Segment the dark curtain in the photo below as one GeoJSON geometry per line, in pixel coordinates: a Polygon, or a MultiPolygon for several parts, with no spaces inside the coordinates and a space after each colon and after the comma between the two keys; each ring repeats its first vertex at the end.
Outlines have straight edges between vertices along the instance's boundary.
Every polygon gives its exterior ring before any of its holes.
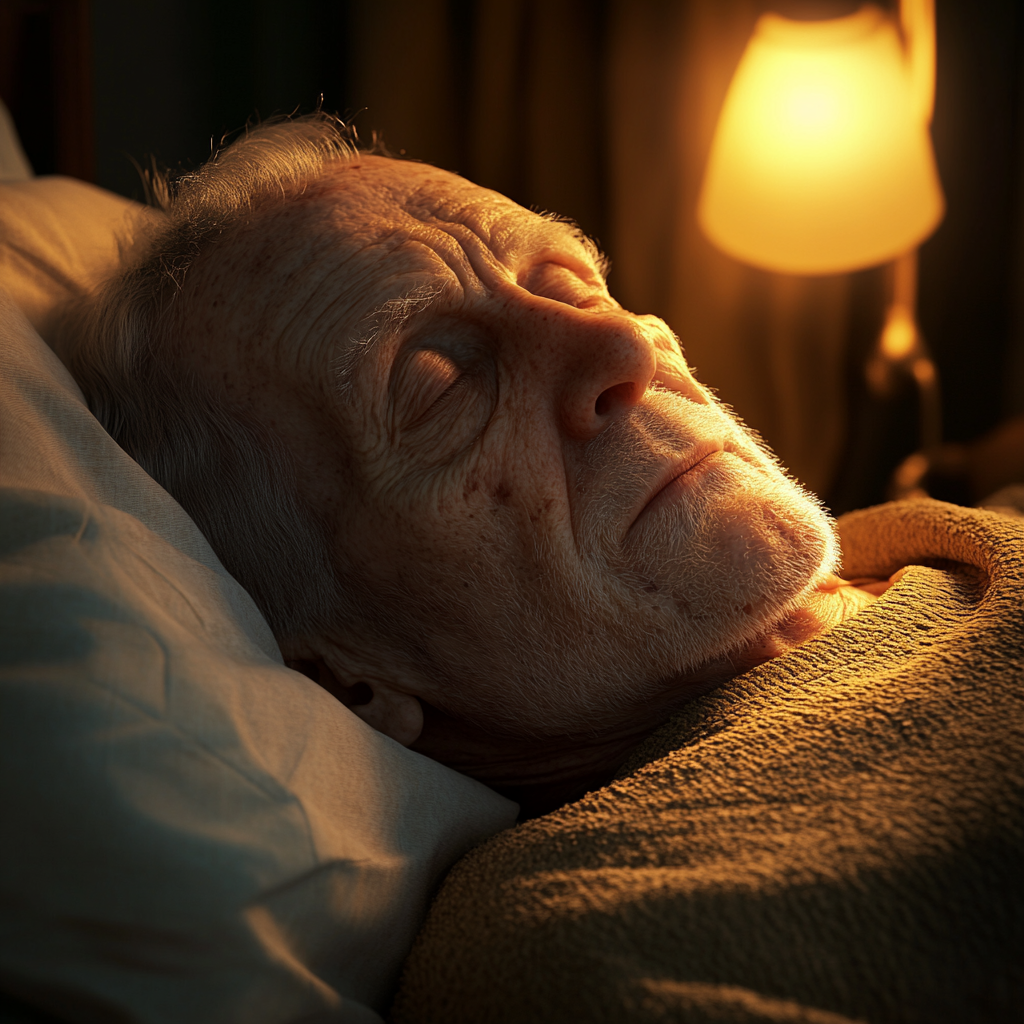
{"type": "MultiPolygon", "coordinates": [[[[377,131],[391,151],[457,171],[528,206],[569,215],[597,239],[612,259],[611,291],[630,309],[662,315],[674,327],[698,373],[762,435],[802,480],[840,509],[882,499],[890,468],[916,445],[911,393],[881,404],[866,395],[861,367],[881,321],[884,298],[882,271],[814,278],[767,274],[739,264],[715,250],[697,231],[694,212],[706,154],[729,79],[758,15],[766,8],[797,16],[831,16],[857,6],[836,0],[382,0],[202,3],[192,0],[155,12],[122,0],[94,0],[99,181],[127,192],[134,186],[124,150],[139,158],[152,150],[166,161],[203,159],[214,139],[254,114],[312,108],[321,92],[326,106],[353,117],[364,138],[377,131]]],[[[1024,210],[1021,205],[1024,14],[1016,0],[990,0],[984,5],[938,0],[938,82],[934,137],[950,213],[921,253],[921,319],[944,376],[946,435],[960,441],[979,434],[1008,412],[1024,410],[1024,210]]]]}

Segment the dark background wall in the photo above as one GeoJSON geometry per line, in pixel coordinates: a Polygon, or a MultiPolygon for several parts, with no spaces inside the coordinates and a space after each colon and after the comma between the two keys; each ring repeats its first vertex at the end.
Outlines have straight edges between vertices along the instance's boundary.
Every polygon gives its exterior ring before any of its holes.
{"type": "MultiPolygon", "coordinates": [[[[609,183],[621,141],[623,81],[682,82],[684,74],[637,65],[622,78],[621,37],[646,26],[685,24],[680,34],[730,30],[722,66],[714,74],[712,107],[719,99],[754,19],[765,8],[798,15],[839,13],[856,5],[826,0],[395,0],[182,0],[172,5],[123,0],[94,0],[85,6],[91,26],[92,122],[96,183],[131,197],[142,195],[134,160],[188,168],[204,160],[223,135],[239,129],[251,118],[312,108],[319,103],[354,120],[364,138],[379,130],[391,149],[462,172],[527,204],[571,215],[600,239],[618,268],[620,292],[628,278],[609,183]]],[[[944,381],[946,437],[969,441],[1024,405],[1024,5],[1017,0],[938,0],[938,70],[933,136],[948,203],[947,218],[921,251],[920,317],[944,381]]],[[[915,445],[913,415],[870,407],[857,376],[864,351],[877,330],[882,298],[879,272],[852,275],[848,313],[848,427],[829,490],[837,508],[879,500],[890,468],[915,445]]],[[[683,60],[684,48],[649,45],[650,62],[683,60]]],[[[649,139],[651,182],[671,139],[649,139]]],[[[36,152],[37,173],[52,171],[53,154],[36,152]]],[[[667,307],[643,309],[680,318],[667,307]]],[[[699,126],[681,123],[671,130],[696,131],[699,126]]]]}
{"type": "Polygon", "coordinates": [[[1024,5],[1017,0],[987,0],[983,3],[938,1],[937,19],[939,68],[933,138],[949,208],[944,223],[922,250],[921,323],[947,373],[947,434],[956,439],[965,439],[1008,411],[1024,412],[1024,383],[1020,363],[1024,326],[1021,320],[1024,277],[1024,81],[1024,5]]]}
{"type": "Polygon", "coordinates": [[[127,196],[140,196],[139,176],[130,160],[145,162],[151,157],[170,167],[200,164],[225,133],[236,131],[252,118],[314,107],[322,92],[326,108],[344,111],[349,107],[348,70],[354,55],[350,52],[349,10],[346,4],[321,0],[298,2],[181,0],[174,4],[139,3],[132,0],[93,0],[92,9],[97,183],[127,196]]]}

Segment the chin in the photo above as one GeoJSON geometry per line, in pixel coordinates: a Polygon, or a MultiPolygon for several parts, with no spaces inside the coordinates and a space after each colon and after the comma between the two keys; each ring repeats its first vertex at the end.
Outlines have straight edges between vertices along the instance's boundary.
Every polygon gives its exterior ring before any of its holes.
{"type": "Polygon", "coordinates": [[[716,661],[767,633],[805,599],[823,576],[838,566],[839,550],[834,523],[816,499],[783,473],[771,457],[747,441],[737,450],[724,452],[662,525],[660,544],[651,536],[643,551],[643,572],[670,595],[679,622],[680,671],[690,671],[716,661]]]}

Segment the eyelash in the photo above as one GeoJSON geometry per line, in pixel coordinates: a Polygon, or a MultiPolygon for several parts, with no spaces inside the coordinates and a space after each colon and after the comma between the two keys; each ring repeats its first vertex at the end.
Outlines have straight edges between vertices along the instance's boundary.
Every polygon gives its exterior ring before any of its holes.
{"type": "Polygon", "coordinates": [[[462,390],[468,383],[467,374],[459,372],[455,377],[430,403],[423,411],[420,418],[424,418],[441,403],[449,401],[457,392],[462,390]]]}

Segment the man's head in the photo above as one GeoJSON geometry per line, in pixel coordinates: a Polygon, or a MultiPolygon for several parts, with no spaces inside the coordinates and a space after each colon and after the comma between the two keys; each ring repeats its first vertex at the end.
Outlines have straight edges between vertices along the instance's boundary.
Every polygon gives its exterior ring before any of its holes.
{"type": "Polygon", "coordinates": [[[319,664],[322,677],[370,723],[405,743],[420,743],[424,705],[475,733],[540,742],[641,734],[693,688],[784,620],[836,559],[832,528],[822,512],[690,373],[674,336],[660,319],[627,313],[608,295],[597,250],[574,229],[433,167],[350,151],[327,119],[318,119],[259,130],[184,186],[164,232],[129,281],[111,289],[72,368],[119,441],[178,496],[267,614],[288,659],[319,664]],[[322,153],[268,189],[255,171],[299,144],[322,153]],[[215,219],[202,206],[219,176],[240,180],[252,198],[215,219]],[[185,214],[198,225],[183,257],[181,243],[185,214]],[[192,459],[182,443],[208,452],[192,459]]]}

